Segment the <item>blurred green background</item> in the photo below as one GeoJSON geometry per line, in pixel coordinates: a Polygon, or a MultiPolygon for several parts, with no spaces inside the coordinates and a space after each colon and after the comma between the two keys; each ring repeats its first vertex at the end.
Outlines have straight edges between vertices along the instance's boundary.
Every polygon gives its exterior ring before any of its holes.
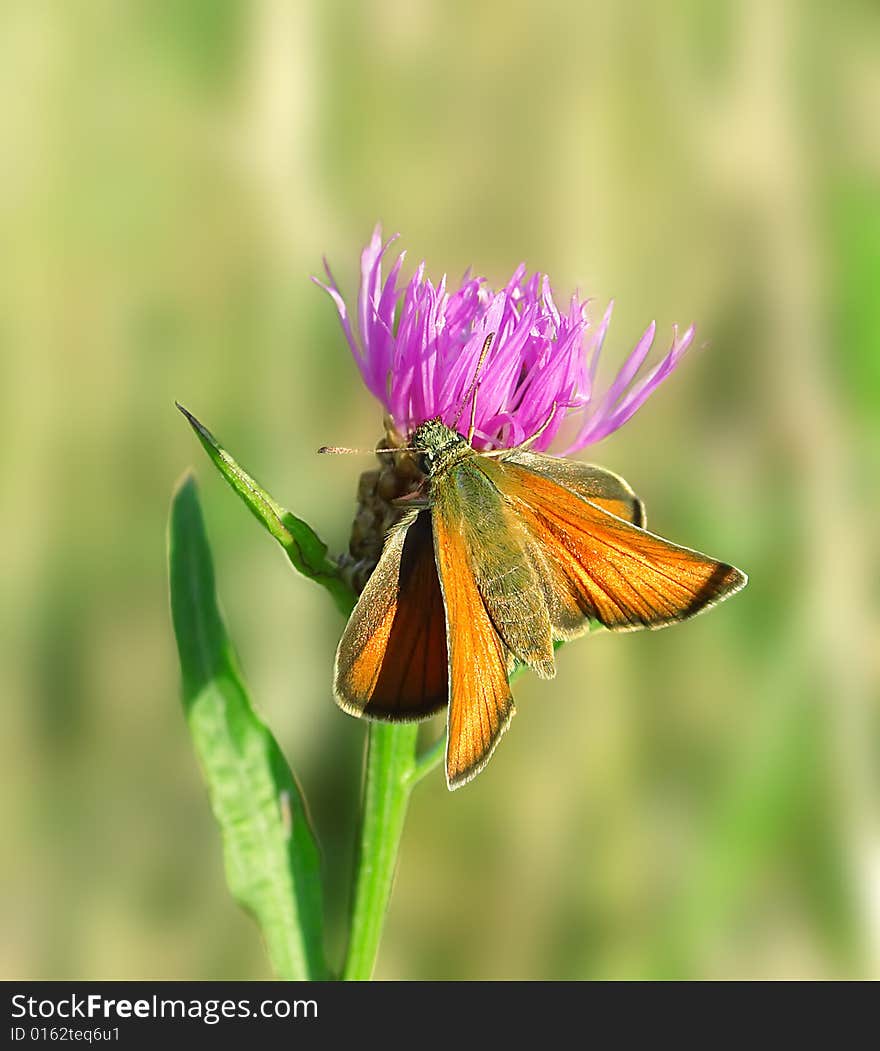
{"type": "Polygon", "coordinates": [[[435,277],[471,265],[497,283],[521,260],[550,273],[557,289],[618,300],[604,362],[612,370],[654,316],[664,348],[673,323],[695,321],[704,344],[634,420],[589,455],[627,477],[646,500],[655,529],[745,568],[749,589],[707,616],[669,632],[588,638],[563,650],[553,685],[525,676],[516,685],[519,715],[485,774],[451,797],[439,771],[415,791],[377,975],[388,978],[880,977],[878,537],[880,528],[880,11],[872,1],[768,0],[541,4],[244,0],[6,0],[0,36],[0,307],[2,467],[3,878],[0,974],[20,978],[268,977],[258,932],[225,892],[219,841],[183,722],[166,596],[165,523],[172,484],[189,464],[198,470],[224,607],[255,699],[302,780],[317,822],[326,870],[331,956],[342,950],[364,727],[334,708],[329,669],[342,625],[323,592],[291,573],[281,554],[215,474],[172,401],[186,403],[264,485],[340,550],[346,544],[358,475],[371,462],[314,455],[321,443],[368,445],[380,436],[380,410],[361,386],[328,298],[308,282],[326,252],[347,295],[355,294],[359,251],[378,218],[435,277]]]}

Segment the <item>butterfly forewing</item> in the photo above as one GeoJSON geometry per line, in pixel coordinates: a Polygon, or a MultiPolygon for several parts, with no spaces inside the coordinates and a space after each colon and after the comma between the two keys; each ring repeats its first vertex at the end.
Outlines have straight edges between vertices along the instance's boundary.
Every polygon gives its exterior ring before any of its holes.
{"type": "Polygon", "coordinates": [[[514,511],[478,466],[479,456],[471,455],[453,469],[433,488],[433,516],[461,534],[466,560],[491,621],[506,647],[516,659],[526,664],[543,677],[553,677],[554,669],[551,626],[541,589],[514,511]]]}
{"type": "Polygon", "coordinates": [[[685,619],[740,589],[747,579],[739,570],[694,551],[670,543],[611,514],[546,477],[513,462],[482,459],[480,464],[508,499],[540,555],[539,565],[545,593],[556,597],[549,605],[555,632],[564,639],[585,630],[588,620],[595,620],[611,629],[657,628],[685,619]]]}
{"type": "MultiPolygon", "coordinates": [[[[509,651],[492,619],[478,584],[467,527],[459,512],[460,489],[467,491],[469,484],[453,477],[437,488],[432,512],[436,558],[446,608],[449,661],[450,695],[447,747],[447,782],[452,789],[468,781],[486,765],[498,739],[509,723],[514,711],[507,675],[509,651]]],[[[483,493],[491,507],[492,497],[483,493]]]]}
{"type": "Polygon", "coordinates": [[[339,705],[352,714],[395,721],[422,719],[445,707],[448,697],[448,668],[444,606],[434,558],[430,511],[421,511],[406,518],[390,533],[381,557],[350,618],[337,650],[335,690],[339,705]]]}

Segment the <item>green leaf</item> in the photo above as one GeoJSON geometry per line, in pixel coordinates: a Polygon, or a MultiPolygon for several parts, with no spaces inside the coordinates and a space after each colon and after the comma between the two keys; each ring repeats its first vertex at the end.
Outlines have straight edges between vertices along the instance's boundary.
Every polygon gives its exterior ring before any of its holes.
{"type": "Polygon", "coordinates": [[[175,403],[192,427],[213,463],[258,520],[281,545],[296,570],[325,588],[331,595],[342,614],[347,617],[353,607],[355,598],[351,590],[339,574],[338,567],[327,555],[328,547],[307,524],[282,507],[245,472],[202,423],[180,404],[175,403]]]}
{"type": "Polygon", "coordinates": [[[235,899],[254,916],[261,927],[275,973],[286,979],[325,978],[327,973],[322,944],[322,909],[319,855],[300,790],[276,742],[251,705],[217,605],[213,566],[194,479],[187,475],[177,489],[172,503],[169,537],[171,607],[182,672],[183,703],[198,758],[207,783],[213,812],[221,828],[228,885],[235,899]]]}

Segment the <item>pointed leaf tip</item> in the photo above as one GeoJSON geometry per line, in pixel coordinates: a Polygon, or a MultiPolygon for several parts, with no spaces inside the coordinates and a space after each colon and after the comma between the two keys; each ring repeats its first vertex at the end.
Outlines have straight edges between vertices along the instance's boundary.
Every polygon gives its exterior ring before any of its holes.
{"type": "Polygon", "coordinates": [[[207,441],[213,445],[217,445],[216,440],[209,430],[184,406],[179,402],[175,400],[175,405],[187,420],[200,438],[207,441]]]}
{"type": "Polygon", "coordinates": [[[331,595],[337,607],[347,617],[354,605],[354,594],[340,575],[337,564],[327,556],[328,548],[309,525],[276,502],[231,456],[204,425],[179,402],[174,402],[188,421],[214,465],[251,512],[284,549],[290,562],[298,572],[324,587],[331,595]]]}

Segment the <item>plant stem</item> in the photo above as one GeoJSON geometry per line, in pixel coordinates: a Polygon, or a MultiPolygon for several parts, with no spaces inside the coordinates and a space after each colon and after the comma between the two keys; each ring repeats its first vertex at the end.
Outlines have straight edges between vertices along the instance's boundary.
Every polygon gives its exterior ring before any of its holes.
{"type": "Polygon", "coordinates": [[[415,783],[417,723],[394,724],[373,722],[369,726],[365,772],[364,796],[349,943],[343,974],[344,980],[369,980],[373,971],[394,877],[399,846],[411,790],[415,783]]]}
{"type": "Polygon", "coordinates": [[[419,755],[414,765],[411,776],[412,784],[415,785],[440,764],[445,759],[446,741],[445,731],[438,740],[419,755]]]}
{"type": "MultiPolygon", "coordinates": [[[[369,724],[365,772],[364,798],[359,840],[348,952],[342,976],[344,980],[369,980],[372,976],[392,887],[400,842],[410,796],[413,787],[442,762],[445,754],[445,734],[418,756],[416,752],[418,725],[414,723],[387,723],[373,722],[369,724]]],[[[510,678],[514,679],[522,668],[516,667],[510,678]]]]}

